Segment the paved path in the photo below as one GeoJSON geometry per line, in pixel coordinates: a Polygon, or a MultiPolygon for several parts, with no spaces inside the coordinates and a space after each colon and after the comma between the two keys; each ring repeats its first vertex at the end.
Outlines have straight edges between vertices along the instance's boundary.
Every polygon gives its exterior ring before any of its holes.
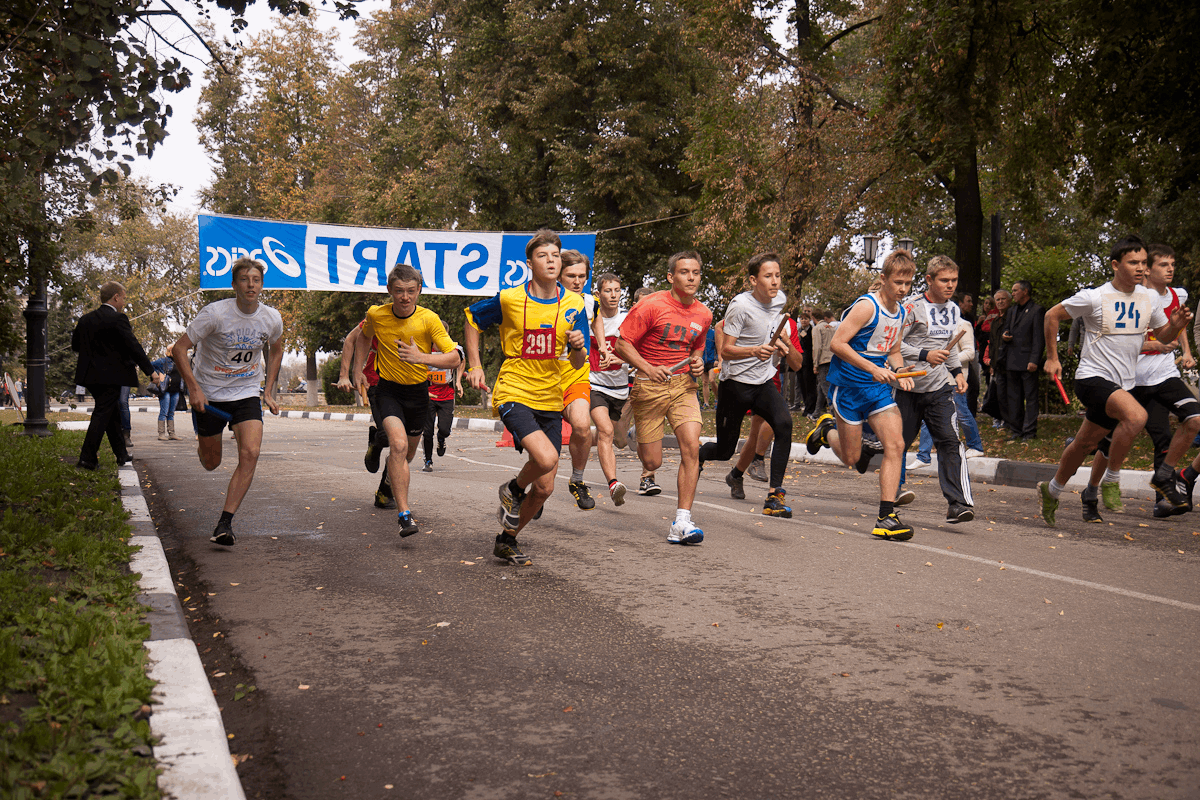
{"type": "MultiPolygon", "coordinates": [[[[374,478],[362,470],[363,423],[270,419],[256,483],[235,522],[240,542],[230,550],[208,544],[229,471],[202,472],[190,442],[162,443],[135,433],[143,484],[250,797],[504,798],[569,796],[594,798],[825,797],[1195,797],[1200,786],[1200,683],[1194,663],[1200,636],[1200,541],[1192,514],[1156,522],[1143,501],[1101,527],[1077,522],[1077,499],[1066,498],[1057,531],[1042,526],[1029,489],[975,485],[981,519],[967,526],[947,526],[936,478],[912,479],[919,500],[903,514],[918,532],[907,545],[869,538],[877,491],[874,478],[831,467],[795,465],[787,480],[795,520],[763,519],[760,485],[747,480],[748,501],[730,501],[721,464],[707,468],[694,514],[709,535],[699,548],[666,545],[667,520],[673,515],[673,463],[659,472],[665,495],[579,513],[561,479],[544,517],[521,536],[534,566],[518,570],[491,559],[496,487],[520,463],[512,450],[493,447],[497,435],[456,430],[434,473],[413,473],[414,509],[423,533],[400,541],[393,514],[371,507],[374,478]]],[[[618,468],[634,483],[637,461],[623,454],[618,468]]]]}

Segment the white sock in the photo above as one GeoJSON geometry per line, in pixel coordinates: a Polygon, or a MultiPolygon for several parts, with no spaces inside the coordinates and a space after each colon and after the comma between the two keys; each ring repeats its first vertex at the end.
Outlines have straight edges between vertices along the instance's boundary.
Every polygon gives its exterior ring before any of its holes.
{"type": "Polygon", "coordinates": [[[1056,479],[1052,479],[1048,485],[1048,491],[1053,498],[1058,499],[1065,488],[1057,482],[1056,479]]]}
{"type": "Polygon", "coordinates": [[[691,522],[691,515],[690,510],[681,509],[677,509],[675,522],[687,525],[686,524],[691,522]]]}
{"type": "Polygon", "coordinates": [[[1119,483],[1120,477],[1120,470],[1115,470],[1107,469],[1102,480],[1103,483],[1119,483]]]}

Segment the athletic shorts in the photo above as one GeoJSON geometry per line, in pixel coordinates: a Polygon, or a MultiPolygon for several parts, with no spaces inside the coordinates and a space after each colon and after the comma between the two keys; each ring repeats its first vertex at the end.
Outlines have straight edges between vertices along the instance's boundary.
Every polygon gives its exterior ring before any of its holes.
{"type": "Polygon", "coordinates": [[[621,418],[622,411],[628,398],[620,398],[614,397],[593,386],[590,403],[590,409],[594,410],[598,408],[606,408],[611,421],[616,422],[621,418]]]}
{"type": "Polygon", "coordinates": [[[1200,415],[1200,403],[1180,377],[1173,377],[1163,382],[1152,386],[1135,386],[1131,393],[1142,406],[1148,408],[1151,402],[1157,402],[1165,407],[1181,421],[1200,415]]]}
{"type": "Polygon", "coordinates": [[[630,392],[630,400],[636,426],[638,443],[651,443],[661,441],[665,431],[664,421],[669,421],[673,429],[689,422],[702,423],[697,392],[697,384],[690,374],[673,375],[667,383],[660,383],[647,380],[636,380],[630,392]]]}
{"type": "Polygon", "coordinates": [[[836,416],[850,424],[859,425],[875,414],[896,406],[893,389],[889,384],[878,383],[867,386],[830,386],[830,403],[836,416]]]}
{"type": "Polygon", "coordinates": [[[537,431],[543,432],[560,455],[562,444],[562,412],[537,410],[513,401],[501,403],[497,410],[503,423],[512,435],[516,452],[521,453],[524,449],[522,442],[525,437],[537,431]]]}
{"type": "Polygon", "coordinates": [[[227,424],[232,430],[235,425],[246,421],[263,419],[261,399],[255,396],[232,401],[211,401],[207,403],[205,413],[196,414],[194,407],[192,411],[196,419],[196,428],[198,436],[216,436],[221,434],[227,424]],[[228,422],[214,415],[207,412],[207,406],[211,406],[229,413],[233,418],[228,422]]]}
{"type": "Polygon", "coordinates": [[[591,387],[590,382],[584,381],[580,381],[568,387],[564,394],[564,409],[577,399],[583,399],[590,402],[591,392],[591,387]]]}
{"type": "Polygon", "coordinates": [[[1112,431],[1120,424],[1118,420],[1108,415],[1106,411],[1107,401],[1112,394],[1122,390],[1120,386],[1100,376],[1074,380],[1074,391],[1076,396],[1084,406],[1086,411],[1086,419],[1107,430],[1112,431]]]}
{"type": "Polygon", "coordinates": [[[375,401],[378,408],[378,416],[381,426],[386,417],[396,417],[402,424],[408,437],[420,437],[428,421],[429,407],[428,381],[415,384],[400,384],[381,378],[377,384],[375,401]]]}

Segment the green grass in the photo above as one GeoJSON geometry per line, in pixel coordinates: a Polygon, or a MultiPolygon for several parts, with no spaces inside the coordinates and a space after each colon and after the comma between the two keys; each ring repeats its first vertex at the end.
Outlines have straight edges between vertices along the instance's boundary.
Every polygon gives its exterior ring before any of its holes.
{"type": "Polygon", "coordinates": [[[101,469],[91,473],[74,468],[83,432],[58,432],[47,438],[21,436],[19,427],[0,428],[0,795],[6,798],[159,797],[148,717],[152,681],[146,676],[146,654],[142,644],[149,632],[138,600],[136,577],[128,573],[129,533],[111,453],[101,453],[101,469]]]}

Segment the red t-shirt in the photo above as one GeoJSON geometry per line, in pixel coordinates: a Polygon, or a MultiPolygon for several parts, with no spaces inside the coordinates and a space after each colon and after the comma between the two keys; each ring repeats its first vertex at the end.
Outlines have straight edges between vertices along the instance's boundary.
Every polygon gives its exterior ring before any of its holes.
{"type": "MultiPolygon", "coordinates": [[[[377,344],[377,339],[373,337],[370,343],[368,354],[363,367],[362,371],[367,380],[369,386],[376,386],[378,382],[379,378],[378,374],[375,368],[375,360],[377,344]]],[[[365,323],[365,320],[359,324],[360,332],[365,323]]]]}
{"type": "Polygon", "coordinates": [[[706,333],[712,322],[712,313],[704,304],[697,300],[686,306],[673,297],[669,290],[650,294],[632,307],[620,327],[620,337],[630,343],[649,364],[656,366],[673,366],[692,354],[704,349],[706,333]]]}

